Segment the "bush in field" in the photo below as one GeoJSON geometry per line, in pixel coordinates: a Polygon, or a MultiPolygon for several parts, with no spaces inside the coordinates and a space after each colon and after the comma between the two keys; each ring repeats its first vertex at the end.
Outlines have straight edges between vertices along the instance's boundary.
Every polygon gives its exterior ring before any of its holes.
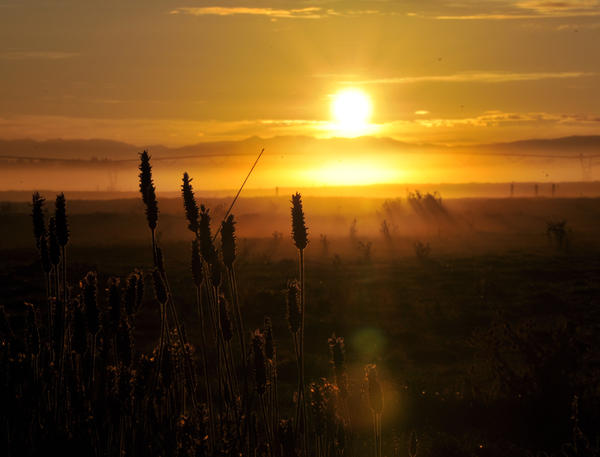
{"type": "Polygon", "coordinates": [[[450,214],[444,205],[440,194],[436,192],[423,194],[420,191],[416,190],[413,192],[409,192],[407,199],[411,208],[413,209],[414,213],[424,220],[439,223],[446,223],[452,220],[450,214]]]}
{"type": "Polygon", "coordinates": [[[320,234],[321,255],[325,258],[329,256],[329,250],[330,242],[326,234],[320,234]]]}
{"type": "Polygon", "coordinates": [[[390,246],[393,244],[393,240],[389,224],[388,224],[387,220],[384,219],[381,224],[380,227],[380,232],[388,246],[390,246]]]}
{"type": "Polygon", "coordinates": [[[557,250],[568,250],[570,244],[570,240],[572,233],[571,229],[567,225],[567,221],[563,219],[564,220],[552,221],[547,221],[546,226],[546,235],[551,243],[552,243],[557,250]]]}
{"type": "Polygon", "coordinates": [[[429,243],[424,243],[420,240],[416,240],[413,244],[414,251],[416,256],[418,260],[422,262],[426,262],[430,260],[431,248],[429,243]]]}

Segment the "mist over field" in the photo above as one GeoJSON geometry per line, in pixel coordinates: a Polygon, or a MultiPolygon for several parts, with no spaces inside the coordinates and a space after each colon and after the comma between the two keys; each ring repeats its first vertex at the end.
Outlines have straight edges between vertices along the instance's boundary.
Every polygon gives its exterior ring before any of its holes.
{"type": "MultiPolygon", "coordinates": [[[[159,146],[138,146],[110,141],[92,140],[66,141],[52,140],[41,142],[26,140],[0,141],[0,191],[43,189],[69,191],[134,191],[138,188],[135,178],[138,153],[147,148],[155,161],[155,177],[162,191],[178,191],[182,170],[187,171],[195,178],[196,189],[203,191],[235,192],[261,149],[266,150],[246,187],[250,195],[270,195],[277,189],[305,189],[313,194],[338,195],[362,195],[362,190],[352,192],[351,187],[375,186],[366,190],[369,195],[395,197],[417,187],[454,197],[485,196],[506,196],[506,186],[470,186],[473,184],[523,182],[536,183],[548,188],[553,183],[591,181],[600,156],[600,137],[579,137],[451,147],[438,145],[405,143],[386,138],[330,139],[317,139],[305,137],[282,137],[270,139],[253,138],[242,141],[200,144],[178,148],[159,146]]],[[[570,185],[568,189],[563,185],[563,196],[599,195],[589,188],[570,185]]],[[[529,193],[520,186],[518,193],[525,196],[529,193]]]]}

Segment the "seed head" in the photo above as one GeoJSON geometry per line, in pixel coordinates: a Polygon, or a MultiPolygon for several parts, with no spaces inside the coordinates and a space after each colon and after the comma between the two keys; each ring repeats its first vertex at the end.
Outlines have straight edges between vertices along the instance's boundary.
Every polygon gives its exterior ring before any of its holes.
{"type": "Polygon", "coordinates": [[[308,243],[307,228],[306,228],[304,212],[303,211],[301,195],[297,193],[292,196],[291,204],[292,203],[291,213],[292,217],[292,234],[294,242],[297,248],[301,250],[305,249],[308,243]]]}
{"type": "Polygon", "coordinates": [[[154,269],[152,274],[156,298],[159,302],[159,303],[164,305],[167,301],[167,294],[165,285],[160,272],[158,269],[154,269]]]}
{"type": "Polygon", "coordinates": [[[191,179],[186,171],[183,175],[182,193],[185,211],[188,222],[188,229],[197,234],[199,227],[199,210],[194,195],[193,188],[191,184],[192,179],[191,179]]]}
{"type": "Polygon", "coordinates": [[[201,206],[199,230],[200,246],[200,251],[205,262],[209,264],[213,264],[213,257],[216,257],[216,251],[212,239],[210,224],[211,218],[209,214],[209,210],[203,204],[201,206]]]}
{"type": "Polygon", "coordinates": [[[66,210],[66,201],[63,193],[56,196],[55,207],[56,232],[58,243],[61,247],[65,247],[68,242],[69,238],[69,233],[66,210]]]}
{"type": "Polygon", "coordinates": [[[48,243],[49,255],[51,263],[56,266],[60,263],[60,249],[57,237],[56,226],[56,222],[54,217],[50,217],[49,221],[48,230],[48,243]]]}
{"type": "Polygon", "coordinates": [[[36,242],[36,246],[40,249],[40,239],[46,235],[46,230],[44,218],[43,207],[45,200],[38,192],[34,192],[32,196],[32,217],[34,237],[36,242]]]}
{"type": "Polygon", "coordinates": [[[301,313],[300,288],[297,281],[293,280],[288,283],[287,296],[287,317],[290,329],[292,333],[297,333],[300,327],[301,323],[301,313]]]}
{"type": "Polygon", "coordinates": [[[127,315],[131,316],[135,314],[138,310],[138,283],[141,279],[141,276],[138,270],[136,269],[128,276],[127,281],[125,292],[125,308],[127,315]]]}
{"type": "Polygon", "coordinates": [[[336,383],[342,397],[347,396],[347,385],[345,361],[344,339],[341,337],[336,337],[335,333],[328,340],[330,350],[331,362],[334,368],[336,379],[336,383]]]}
{"type": "Polygon", "coordinates": [[[83,293],[87,326],[92,335],[96,335],[99,330],[100,318],[97,300],[97,276],[95,272],[89,272],[82,281],[83,293]]]}
{"type": "Polygon", "coordinates": [[[150,157],[147,151],[144,150],[140,155],[139,176],[140,182],[139,186],[143,201],[146,207],[146,215],[149,227],[152,230],[156,229],[158,217],[158,206],[155,193],[155,188],[152,176],[152,168],[150,162],[150,157]]]}
{"type": "Polygon", "coordinates": [[[273,360],[275,356],[275,347],[274,343],[272,325],[270,317],[266,316],[264,320],[264,327],[263,332],[265,340],[265,355],[268,360],[273,360]]]}
{"type": "Polygon", "coordinates": [[[227,219],[222,222],[221,231],[222,249],[223,261],[225,265],[228,269],[231,269],[235,260],[236,256],[235,233],[235,223],[233,215],[229,215],[227,219]]]}
{"type": "Polygon", "coordinates": [[[47,237],[44,233],[39,239],[39,248],[42,266],[45,273],[49,273],[52,267],[52,263],[51,265],[49,250],[47,237]]]}
{"type": "Polygon", "coordinates": [[[266,387],[266,373],[264,351],[264,337],[257,328],[254,333],[252,341],[255,370],[255,376],[257,393],[260,395],[264,394],[266,387]]]}
{"type": "Polygon", "coordinates": [[[323,387],[324,380],[321,380],[321,383],[312,382],[309,387],[310,397],[310,405],[315,424],[315,429],[319,432],[324,431],[326,424],[325,410],[326,408],[326,401],[324,397],[324,385],[323,387]]]}
{"type": "Polygon", "coordinates": [[[231,321],[229,313],[229,307],[228,303],[225,298],[224,295],[220,295],[219,300],[219,315],[221,330],[223,337],[224,341],[231,341],[233,334],[231,321]]]}
{"type": "Polygon", "coordinates": [[[203,269],[202,260],[200,256],[199,243],[197,239],[192,240],[191,259],[191,268],[193,280],[196,286],[196,287],[200,287],[203,280],[203,269]]]}
{"type": "Polygon", "coordinates": [[[216,253],[213,257],[212,262],[210,266],[211,280],[212,284],[216,289],[220,286],[222,278],[222,265],[216,253]]]}
{"type": "Polygon", "coordinates": [[[75,301],[73,309],[73,331],[71,341],[71,346],[74,351],[82,356],[86,352],[87,348],[87,339],[86,328],[85,315],[81,306],[78,301],[75,301]]]}

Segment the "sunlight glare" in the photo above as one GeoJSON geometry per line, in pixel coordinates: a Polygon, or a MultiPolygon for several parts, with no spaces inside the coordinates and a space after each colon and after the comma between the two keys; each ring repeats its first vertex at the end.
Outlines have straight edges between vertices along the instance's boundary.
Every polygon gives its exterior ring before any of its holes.
{"type": "Polygon", "coordinates": [[[306,170],[306,180],[314,185],[336,186],[363,185],[397,182],[404,178],[404,174],[398,169],[385,164],[371,160],[369,161],[357,161],[341,163],[337,161],[323,164],[320,168],[306,170]]]}
{"type": "Polygon", "coordinates": [[[346,137],[353,137],[362,135],[368,133],[370,124],[369,122],[372,112],[372,103],[368,94],[361,90],[357,89],[349,88],[340,91],[333,95],[333,100],[331,106],[331,110],[334,121],[334,129],[339,134],[346,137]]]}

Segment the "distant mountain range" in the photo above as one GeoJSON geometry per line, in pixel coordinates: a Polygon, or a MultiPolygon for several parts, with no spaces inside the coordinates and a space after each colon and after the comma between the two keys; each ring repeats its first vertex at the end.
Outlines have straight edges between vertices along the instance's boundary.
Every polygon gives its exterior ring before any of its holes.
{"type": "Polygon", "coordinates": [[[370,152],[386,153],[435,152],[453,152],[466,151],[486,153],[510,154],[514,153],[523,154],[533,153],[538,154],[578,156],[580,154],[600,154],[600,135],[596,136],[574,136],[551,139],[534,139],[503,143],[484,144],[471,146],[445,146],[407,143],[388,138],[361,137],[357,138],[338,138],[322,139],[300,136],[263,139],[254,137],[239,141],[208,142],[174,148],[161,145],[139,146],[117,141],[99,139],[81,140],[66,140],[58,139],[39,141],[28,139],[0,140],[0,159],[13,158],[32,159],[36,158],[63,161],[88,160],[137,160],[137,154],[147,148],[155,159],[243,155],[256,155],[262,147],[273,154],[319,154],[326,150],[344,151],[345,154],[362,154],[370,152]]]}

